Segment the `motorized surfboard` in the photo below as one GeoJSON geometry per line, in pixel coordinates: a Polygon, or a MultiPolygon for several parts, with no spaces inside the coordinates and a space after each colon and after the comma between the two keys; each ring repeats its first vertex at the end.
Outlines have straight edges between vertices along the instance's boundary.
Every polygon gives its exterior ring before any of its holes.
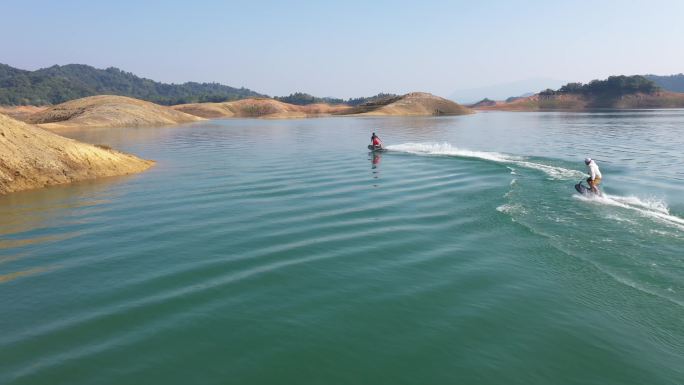
{"type": "Polygon", "coordinates": [[[370,151],[375,152],[383,152],[388,151],[384,148],[380,147],[375,147],[371,145],[368,145],[367,147],[370,151]]]}
{"type": "Polygon", "coordinates": [[[599,192],[600,193],[595,193],[588,187],[584,185],[581,182],[576,184],[574,186],[578,193],[579,193],[586,196],[601,196],[603,195],[599,192]]]}
{"type": "Polygon", "coordinates": [[[574,186],[578,193],[583,194],[583,195],[591,193],[590,189],[585,186],[580,182],[580,183],[575,184],[575,186],[574,186]]]}

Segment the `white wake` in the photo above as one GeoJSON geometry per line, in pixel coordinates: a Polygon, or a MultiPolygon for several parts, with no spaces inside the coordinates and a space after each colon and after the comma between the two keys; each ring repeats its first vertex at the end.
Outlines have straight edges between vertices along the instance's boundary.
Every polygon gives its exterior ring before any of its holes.
{"type": "Polygon", "coordinates": [[[408,143],[388,146],[387,150],[422,155],[438,155],[482,159],[505,164],[511,164],[530,169],[538,170],[543,172],[553,179],[562,180],[570,180],[580,178],[584,176],[582,172],[565,168],[538,163],[527,160],[523,157],[505,154],[497,152],[476,151],[458,148],[445,142],[443,143],[408,143]]]}
{"type": "Polygon", "coordinates": [[[664,201],[655,199],[643,200],[634,196],[629,196],[625,197],[606,194],[605,193],[601,196],[587,196],[576,194],[575,198],[596,204],[600,204],[618,207],[631,210],[636,212],[644,217],[656,220],[664,224],[676,227],[684,231],[684,219],[670,213],[668,206],[664,201]]]}
{"type": "MultiPolygon", "coordinates": [[[[402,152],[421,155],[435,155],[482,159],[504,164],[511,165],[542,171],[552,179],[559,180],[575,180],[586,177],[583,172],[544,164],[531,161],[523,157],[496,152],[476,151],[458,148],[445,142],[443,143],[408,143],[388,146],[387,149],[391,151],[402,152]]],[[[623,197],[605,194],[601,197],[589,197],[577,194],[575,198],[595,203],[614,206],[632,210],[645,217],[653,219],[665,224],[684,230],[684,219],[671,214],[669,209],[664,201],[652,199],[645,200],[634,196],[623,197]]],[[[502,206],[497,209],[503,212],[509,212],[514,207],[502,206]]],[[[511,168],[511,173],[515,175],[515,170],[511,168]]]]}

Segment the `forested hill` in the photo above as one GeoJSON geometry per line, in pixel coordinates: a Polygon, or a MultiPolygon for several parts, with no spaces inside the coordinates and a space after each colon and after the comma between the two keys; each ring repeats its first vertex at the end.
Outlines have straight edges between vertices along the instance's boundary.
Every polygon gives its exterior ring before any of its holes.
{"type": "Polygon", "coordinates": [[[88,96],[107,94],[126,96],[166,105],[202,102],[219,102],[254,97],[266,96],[245,88],[236,88],[216,83],[199,83],[191,82],[180,84],[167,84],[139,77],[131,73],[112,67],[105,69],[99,69],[86,65],[74,64],[55,66],[34,71],[22,70],[0,63],[0,105],[42,105],[55,104],[88,96]]]}
{"type": "Polygon", "coordinates": [[[487,110],[530,111],[553,111],[570,110],[577,111],[599,109],[643,109],[666,108],[684,108],[684,93],[679,93],[666,90],[658,86],[655,82],[641,75],[627,76],[611,76],[604,80],[593,80],[587,84],[577,83],[569,83],[556,90],[547,89],[527,98],[521,98],[504,102],[476,104],[473,108],[487,110]]]}
{"type": "Polygon", "coordinates": [[[568,94],[579,94],[589,96],[614,97],[639,93],[649,94],[658,91],[659,87],[651,80],[639,75],[629,76],[619,75],[621,76],[611,76],[604,80],[593,80],[587,84],[577,83],[569,83],[556,90],[546,89],[539,94],[545,96],[568,94]]]}
{"type": "Polygon", "coordinates": [[[680,74],[666,76],[650,75],[645,75],[645,79],[646,78],[652,81],[656,84],[663,89],[668,91],[684,93],[684,74],[680,73],[680,74]]]}
{"type": "Polygon", "coordinates": [[[337,104],[344,104],[352,106],[356,106],[370,102],[374,102],[398,96],[390,93],[380,93],[376,95],[368,97],[363,97],[344,99],[329,97],[316,97],[306,93],[298,92],[288,95],[290,96],[274,97],[276,100],[290,104],[301,105],[308,105],[318,103],[325,103],[334,105],[337,104]]]}

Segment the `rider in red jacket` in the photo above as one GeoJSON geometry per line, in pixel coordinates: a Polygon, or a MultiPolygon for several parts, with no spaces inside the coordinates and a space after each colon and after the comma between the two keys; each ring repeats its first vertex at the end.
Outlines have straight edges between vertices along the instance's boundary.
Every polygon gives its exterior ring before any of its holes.
{"type": "Polygon", "coordinates": [[[379,138],[374,132],[371,137],[371,144],[374,149],[379,149],[383,148],[383,146],[382,142],[379,138]]]}

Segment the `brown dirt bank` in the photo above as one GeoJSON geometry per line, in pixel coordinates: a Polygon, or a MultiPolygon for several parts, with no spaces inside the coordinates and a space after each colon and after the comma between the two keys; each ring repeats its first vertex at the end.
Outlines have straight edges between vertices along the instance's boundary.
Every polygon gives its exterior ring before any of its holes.
{"type": "Polygon", "coordinates": [[[163,106],[149,102],[123,96],[99,95],[74,100],[50,107],[42,111],[29,115],[26,121],[33,124],[37,124],[44,128],[57,131],[78,128],[101,127],[135,127],[169,125],[198,121],[204,119],[163,106]]]}
{"type": "Polygon", "coordinates": [[[451,115],[461,115],[475,112],[455,102],[428,93],[418,92],[414,92],[402,96],[394,97],[360,105],[349,110],[338,114],[343,115],[387,116],[428,116],[451,115]]]}
{"type": "Polygon", "coordinates": [[[271,118],[275,119],[282,118],[303,118],[328,115],[349,109],[349,106],[341,105],[315,104],[301,106],[282,102],[273,99],[263,98],[251,98],[236,101],[216,103],[198,103],[177,105],[170,108],[204,118],[271,118]]]}
{"type": "Polygon", "coordinates": [[[42,111],[49,107],[43,106],[35,106],[29,105],[27,106],[0,106],[0,113],[4,114],[18,120],[24,121],[28,120],[29,116],[42,111]]]}
{"type": "Polygon", "coordinates": [[[615,109],[639,109],[662,108],[684,108],[684,94],[663,91],[650,94],[641,93],[612,97],[588,96],[576,94],[546,95],[536,94],[532,96],[508,102],[497,101],[494,105],[476,105],[472,108],[479,110],[528,111],[579,111],[604,108],[615,109]]]}
{"type": "Polygon", "coordinates": [[[0,194],[101,177],[125,175],[143,171],[152,166],[154,162],[109,149],[83,143],[54,134],[43,129],[0,114],[0,194]]]}

